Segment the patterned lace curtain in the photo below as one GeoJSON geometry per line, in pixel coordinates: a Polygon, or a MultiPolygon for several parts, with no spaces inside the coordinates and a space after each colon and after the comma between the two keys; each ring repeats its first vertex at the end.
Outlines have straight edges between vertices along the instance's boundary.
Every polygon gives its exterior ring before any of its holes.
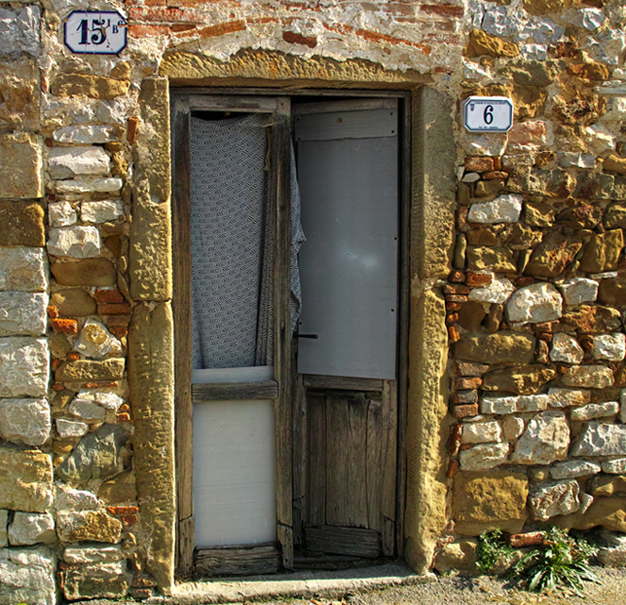
{"type": "MultiPolygon", "coordinates": [[[[269,189],[268,130],[266,116],[254,114],[240,117],[210,121],[191,117],[191,210],[193,361],[193,369],[247,367],[257,365],[271,365],[273,353],[272,316],[272,271],[273,227],[268,207],[269,189]]],[[[291,190],[292,196],[292,251],[291,266],[292,304],[292,328],[295,328],[300,306],[300,291],[297,267],[297,250],[304,239],[300,223],[300,200],[295,175],[295,163],[292,156],[291,190]]]]}

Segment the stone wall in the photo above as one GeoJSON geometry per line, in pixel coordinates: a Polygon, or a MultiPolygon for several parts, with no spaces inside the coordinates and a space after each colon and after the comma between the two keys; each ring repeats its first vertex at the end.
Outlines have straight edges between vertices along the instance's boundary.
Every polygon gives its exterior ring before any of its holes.
{"type": "Polygon", "coordinates": [[[439,540],[465,546],[483,529],[499,526],[512,533],[549,524],[581,528],[596,526],[626,532],[626,378],[623,310],[626,305],[623,246],[626,223],[626,11],[621,0],[520,0],[222,3],[163,0],[107,2],[128,18],[128,47],[118,56],[73,55],[63,44],[63,22],[71,11],[88,3],[49,0],[0,4],[0,215],[6,224],[0,231],[0,599],[54,603],[60,598],[146,596],[154,589],[168,590],[173,580],[174,517],[169,120],[168,84],[392,87],[415,90],[411,275],[412,313],[408,441],[415,451],[408,460],[407,557],[420,571],[429,568],[439,540]],[[471,135],[462,129],[457,105],[471,94],[509,95],[515,101],[515,127],[504,135],[471,135]],[[457,165],[456,183],[443,167],[446,162],[457,165]],[[451,392],[447,417],[444,397],[451,392]]]}

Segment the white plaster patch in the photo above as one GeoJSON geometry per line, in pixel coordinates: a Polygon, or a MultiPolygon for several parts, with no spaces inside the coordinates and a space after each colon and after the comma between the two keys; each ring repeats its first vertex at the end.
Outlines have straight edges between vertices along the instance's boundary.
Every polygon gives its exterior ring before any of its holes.
{"type": "Polygon", "coordinates": [[[0,55],[9,55],[16,56],[22,53],[26,53],[34,57],[38,57],[40,53],[40,22],[41,12],[38,6],[28,6],[17,12],[0,7],[0,55]]]}

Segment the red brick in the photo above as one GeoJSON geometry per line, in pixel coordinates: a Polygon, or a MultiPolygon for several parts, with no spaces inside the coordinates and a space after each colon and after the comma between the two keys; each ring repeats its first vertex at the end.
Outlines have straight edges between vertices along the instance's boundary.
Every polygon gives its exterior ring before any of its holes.
{"type": "Polygon", "coordinates": [[[52,385],[52,389],[55,391],[59,392],[63,390],[64,390],[65,387],[62,385],[64,384],[56,383],[52,385]]]}
{"type": "Polygon", "coordinates": [[[479,412],[478,403],[474,403],[476,404],[458,405],[454,406],[452,413],[455,418],[460,419],[477,416],[479,412]]]}
{"type": "Polygon", "coordinates": [[[491,283],[493,278],[491,274],[487,274],[468,272],[465,281],[466,285],[471,287],[480,286],[486,285],[491,283]]]}
{"type": "Polygon", "coordinates": [[[454,343],[460,340],[460,335],[458,329],[454,326],[450,326],[449,328],[448,326],[448,331],[449,339],[451,343],[454,343]]]}
{"type": "Polygon", "coordinates": [[[71,351],[73,352],[69,352],[66,357],[69,360],[77,360],[81,359],[81,357],[79,353],[75,352],[71,351]]]}
{"type": "Polygon", "coordinates": [[[455,387],[456,389],[465,390],[478,389],[482,384],[482,377],[461,377],[457,378],[455,387]]]}
{"type": "Polygon", "coordinates": [[[120,327],[126,327],[130,324],[131,316],[129,315],[116,315],[114,316],[109,316],[106,321],[106,324],[108,328],[119,326],[120,327]]]}
{"type": "Polygon", "coordinates": [[[318,42],[316,37],[305,37],[298,33],[290,31],[283,31],[282,36],[283,40],[291,44],[297,44],[306,46],[312,49],[316,47],[318,42]]]}
{"type": "Polygon", "coordinates": [[[468,362],[456,362],[456,369],[461,376],[478,377],[490,370],[490,365],[468,362]]]}
{"type": "Polygon", "coordinates": [[[493,158],[494,164],[494,170],[498,171],[502,170],[502,158],[500,157],[495,157],[493,158]]]}
{"type": "Polygon", "coordinates": [[[463,17],[464,13],[463,7],[452,4],[444,4],[439,3],[435,4],[421,4],[420,8],[422,12],[448,18],[455,18],[459,19],[463,17]]]}
{"type": "Polygon", "coordinates": [[[129,10],[129,20],[134,21],[148,21],[164,23],[179,22],[201,22],[203,18],[195,11],[188,11],[178,8],[166,8],[160,7],[131,7],[129,10]]]}
{"type": "Polygon", "coordinates": [[[125,300],[122,294],[116,289],[101,289],[95,291],[95,298],[97,303],[124,303],[125,300]]]}
{"type": "Polygon", "coordinates": [[[451,325],[457,322],[459,318],[459,317],[458,313],[452,313],[448,315],[447,314],[446,321],[445,319],[447,325],[451,325]]]}
{"type": "Polygon", "coordinates": [[[494,170],[494,162],[493,158],[486,156],[470,156],[465,158],[465,170],[469,172],[476,172],[480,173],[492,171],[494,170]]]}
{"type": "Polygon", "coordinates": [[[56,306],[50,305],[47,307],[47,311],[48,315],[51,319],[54,319],[58,318],[58,310],[56,306]]]}
{"type": "Polygon", "coordinates": [[[476,390],[460,390],[453,393],[452,398],[453,403],[458,404],[473,404],[478,402],[478,394],[476,390]]]}
{"type": "Polygon", "coordinates": [[[171,32],[176,34],[177,33],[189,32],[192,30],[196,30],[197,26],[196,25],[188,24],[174,24],[170,26],[170,28],[171,32]]]}
{"type": "Polygon", "coordinates": [[[541,332],[537,333],[537,338],[541,339],[542,341],[549,342],[547,343],[552,342],[553,336],[551,333],[545,332],[541,332]]]}
{"type": "Polygon", "coordinates": [[[107,506],[107,512],[112,515],[117,516],[132,514],[137,514],[139,510],[137,506],[107,506]]]}
{"type": "MultiPolygon", "coordinates": [[[[137,132],[138,126],[138,118],[134,117],[128,118],[127,127],[127,140],[130,145],[134,144],[136,139],[137,132]]],[[[97,300],[97,295],[96,298],[97,300]]]]}
{"type": "Polygon", "coordinates": [[[458,283],[463,283],[465,280],[465,273],[462,271],[457,270],[453,270],[450,274],[448,278],[451,282],[458,283]]]}
{"type": "Polygon", "coordinates": [[[129,414],[127,413],[118,413],[116,416],[117,422],[121,423],[124,422],[130,422],[131,418],[129,414]]]}
{"type": "Polygon", "coordinates": [[[119,339],[126,337],[128,334],[128,329],[127,327],[119,326],[109,327],[110,332],[119,339]]]}
{"type": "Polygon", "coordinates": [[[518,287],[523,287],[534,283],[535,282],[534,278],[533,278],[529,276],[525,276],[517,278],[515,282],[518,287]]]}
{"type": "Polygon", "coordinates": [[[246,21],[241,20],[228,22],[202,28],[197,30],[197,32],[188,32],[181,34],[181,38],[187,35],[198,35],[202,38],[209,38],[221,36],[229,33],[233,33],[239,31],[243,31],[247,29],[246,21]]]}
{"type": "Polygon", "coordinates": [[[536,531],[534,532],[529,532],[517,534],[512,534],[509,539],[510,545],[515,548],[520,548],[522,547],[539,545],[543,544],[545,533],[542,531],[536,531]]]}
{"type": "Polygon", "coordinates": [[[482,177],[485,180],[506,180],[509,176],[508,172],[500,171],[492,171],[483,174],[482,177]]]}
{"type": "Polygon", "coordinates": [[[97,382],[83,383],[80,388],[115,388],[119,386],[119,383],[115,381],[116,382],[97,382]]]}
{"type": "Polygon", "coordinates": [[[130,24],[128,27],[128,34],[134,38],[140,38],[163,35],[169,35],[171,32],[170,27],[166,25],[138,24],[130,24]]]}
{"type": "Polygon", "coordinates": [[[559,322],[541,322],[533,325],[534,330],[538,332],[544,332],[553,333],[556,326],[559,322]]]}
{"type": "Polygon", "coordinates": [[[131,308],[129,304],[125,303],[115,304],[104,303],[102,304],[98,304],[97,309],[99,315],[127,315],[131,313],[131,308]]]}
{"type": "Polygon", "coordinates": [[[467,296],[465,295],[451,294],[446,294],[444,297],[446,301],[446,302],[455,303],[462,303],[467,302],[467,296]]]}
{"type": "Polygon", "coordinates": [[[78,334],[78,324],[77,320],[71,319],[52,319],[51,322],[53,329],[58,332],[72,334],[78,334]]]}
{"type": "Polygon", "coordinates": [[[55,370],[61,365],[62,361],[61,359],[54,358],[51,363],[51,367],[53,371],[55,370]]]}
{"type": "Polygon", "coordinates": [[[446,311],[451,312],[456,312],[460,310],[462,306],[460,303],[456,302],[446,302],[446,311]]]}
{"type": "Polygon", "coordinates": [[[455,476],[459,469],[459,461],[455,459],[450,461],[446,474],[447,478],[451,478],[455,476]]]}
{"type": "Polygon", "coordinates": [[[460,284],[446,284],[443,288],[444,294],[461,294],[465,295],[470,293],[470,289],[468,286],[460,284]]]}

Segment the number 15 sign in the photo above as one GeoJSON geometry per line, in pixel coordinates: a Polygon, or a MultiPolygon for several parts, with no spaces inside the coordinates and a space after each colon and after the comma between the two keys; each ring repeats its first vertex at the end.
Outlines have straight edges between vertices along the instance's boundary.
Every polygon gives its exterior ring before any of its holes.
{"type": "Polygon", "coordinates": [[[464,110],[464,124],[467,130],[471,132],[481,132],[504,133],[511,129],[513,122],[513,104],[510,98],[502,97],[484,97],[472,96],[465,101],[464,110]]]}
{"type": "Polygon", "coordinates": [[[118,54],[126,47],[127,39],[126,21],[122,15],[116,11],[73,11],[66,20],[64,30],[64,40],[66,45],[72,52],[82,54],[118,54]]]}

